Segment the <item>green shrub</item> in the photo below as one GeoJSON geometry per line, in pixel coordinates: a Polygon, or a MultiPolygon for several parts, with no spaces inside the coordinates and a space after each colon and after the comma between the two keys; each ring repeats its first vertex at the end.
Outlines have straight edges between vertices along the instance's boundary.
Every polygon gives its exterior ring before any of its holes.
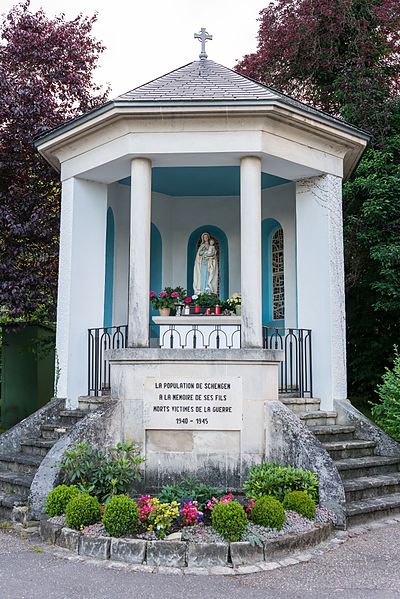
{"type": "Polygon", "coordinates": [[[246,529],[248,523],[246,513],[243,507],[237,501],[230,501],[226,503],[219,502],[213,507],[212,514],[212,527],[223,537],[227,540],[232,542],[239,541],[246,529]]]}
{"type": "Polygon", "coordinates": [[[104,508],[104,514],[102,520],[107,532],[114,537],[119,537],[134,532],[137,527],[139,518],[139,514],[137,505],[135,501],[126,495],[121,494],[111,498],[104,508]]]}
{"type": "Polygon", "coordinates": [[[284,466],[277,464],[267,462],[255,465],[250,470],[248,478],[244,484],[243,487],[247,497],[255,499],[264,496],[273,496],[281,502],[289,492],[297,490],[304,491],[318,503],[318,477],[312,472],[302,468],[296,468],[292,466],[284,466]]]}
{"type": "Polygon", "coordinates": [[[251,517],[254,523],[261,526],[280,530],[285,522],[286,518],[285,512],[282,503],[278,500],[271,496],[264,496],[257,499],[254,504],[251,514],[251,517]]]}
{"type": "Polygon", "coordinates": [[[387,368],[382,378],[382,384],[378,385],[377,390],[381,403],[373,406],[372,411],[372,415],[377,424],[396,440],[400,442],[400,355],[397,346],[395,346],[394,365],[392,370],[387,368]]]}
{"type": "Polygon", "coordinates": [[[76,484],[79,489],[97,497],[102,503],[107,501],[112,496],[126,493],[134,481],[140,477],[140,465],[145,459],[139,455],[138,445],[130,442],[124,442],[103,451],[96,450],[89,442],[77,442],[72,449],[65,452],[65,459],[61,465],[64,481],[68,484],[76,484]]]}
{"type": "Polygon", "coordinates": [[[284,509],[293,511],[311,520],[314,516],[316,511],[316,503],[306,492],[302,491],[292,491],[286,495],[284,499],[283,504],[284,509]]]}
{"type": "Polygon", "coordinates": [[[85,493],[83,493],[71,499],[67,505],[65,514],[67,526],[78,530],[84,527],[97,522],[101,520],[101,510],[99,502],[97,498],[85,493]]]}
{"type": "Polygon", "coordinates": [[[168,503],[175,501],[179,503],[184,499],[198,502],[199,509],[203,509],[206,503],[214,497],[220,497],[224,495],[224,491],[201,482],[187,478],[176,484],[172,485],[166,485],[162,487],[159,497],[160,503],[168,503]]]}
{"type": "Polygon", "coordinates": [[[47,497],[45,507],[45,511],[50,517],[57,516],[61,515],[65,513],[66,507],[70,500],[75,497],[80,493],[76,486],[60,485],[51,490],[47,497]]]}

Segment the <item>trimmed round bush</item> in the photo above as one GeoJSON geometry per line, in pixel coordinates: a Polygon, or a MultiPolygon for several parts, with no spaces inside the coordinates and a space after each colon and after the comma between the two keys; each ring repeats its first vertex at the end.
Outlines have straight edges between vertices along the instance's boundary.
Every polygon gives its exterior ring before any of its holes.
{"type": "Polygon", "coordinates": [[[239,541],[246,529],[248,521],[244,508],[237,501],[230,501],[226,503],[219,502],[212,508],[212,528],[227,540],[231,542],[239,541]]]}
{"type": "Polygon", "coordinates": [[[67,505],[71,499],[79,495],[80,492],[75,485],[68,486],[66,485],[60,485],[51,490],[47,497],[45,507],[45,511],[50,517],[57,516],[64,514],[66,509],[67,505]]]}
{"type": "Polygon", "coordinates": [[[294,491],[287,494],[284,499],[283,504],[284,509],[293,511],[311,520],[315,515],[316,509],[316,503],[306,492],[302,491],[294,491]]]}
{"type": "Polygon", "coordinates": [[[251,514],[252,519],[255,524],[265,527],[280,530],[282,527],[286,519],[284,508],[281,502],[273,497],[269,496],[265,496],[257,499],[254,504],[251,514]]]}
{"type": "Polygon", "coordinates": [[[98,522],[101,518],[101,510],[99,502],[97,498],[85,493],[72,498],[67,505],[65,513],[67,526],[78,530],[84,527],[98,522]]]}
{"type": "Polygon", "coordinates": [[[126,495],[122,494],[111,498],[104,508],[103,523],[108,533],[114,537],[119,537],[132,532],[136,529],[139,518],[139,514],[137,505],[135,501],[126,495]]]}

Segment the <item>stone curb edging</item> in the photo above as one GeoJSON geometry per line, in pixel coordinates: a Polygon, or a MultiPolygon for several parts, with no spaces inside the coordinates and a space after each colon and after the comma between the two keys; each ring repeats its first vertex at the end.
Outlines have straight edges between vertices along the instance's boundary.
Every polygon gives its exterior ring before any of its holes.
{"type": "Polygon", "coordinates": [[[252,573],[274,569],[281,566],[308,560],[295,559],[287,555],[297,551],[302,551],[325,541],[330,537],[333,530],[333,524],[320,525],[302,534],[286,535],[264,542],[262,546],[254,546],[247,542],[227,543],[205,543],[201,544],[169,540],[148,541],[139,539],[122,539],[84,535],[77,531],[49,522],[47,518],[43,518],[40,523],[40,533],[43,540],[60,548],[78,554],[70,559],[89,559],[108,562],[108,567],[119,569],[126,567],[143,572],[161,572],[193,574],[215,574],[226,575],[252,573]]]}

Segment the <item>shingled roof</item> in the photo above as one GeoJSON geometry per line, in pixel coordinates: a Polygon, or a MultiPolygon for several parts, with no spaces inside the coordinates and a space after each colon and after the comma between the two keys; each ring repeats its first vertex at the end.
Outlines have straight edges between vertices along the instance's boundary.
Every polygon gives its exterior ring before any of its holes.
{"type": "Polygon", "coordinates": [[[233,100],[269,100],[280,97],[281,95],[267,87],[256,82],[228,68],[210,60],[201,60],[192,62],[156,79],[138,87],[116,98],[117,101],[176,101],[233,100]]]}
{"type": "Polygon", "coordinates": [[[266,101],[279,101],[303,112],[307,112],[322,119],[349,126],[354,130],[358,130],[341,119],[330,115],[258,82],[240,74],[233,70],[211,60],[194,61],[123,94],[114,99],[114,102],[152,102],[156,103],[175,102],[189,103],[194,102],[245,102],[254,103],[266,101]]]}
{"type": "Polygon", "coordinates": [[[59,132],[71,129],[78,123],[82,123],[115,107],[126,106],[170,106],[175,103],[180,106],[194,104],[211,105],[215,104],[230,105],[240,104],[250,105],[278,103],[286,105],[303,113],[307,113],[314,118],[331,124],[339,128],[356,132],[366,139],[370,138],[367,133],[342,120],[307,105],[265,85],[259,83],[209,59],[194,61],[123,94],[101,106],[93,109],[84,115],[79,116],[56,128],[38,137],[34,142],[38,146],[44,140],[48,140],[56,136],[59,132]]]}

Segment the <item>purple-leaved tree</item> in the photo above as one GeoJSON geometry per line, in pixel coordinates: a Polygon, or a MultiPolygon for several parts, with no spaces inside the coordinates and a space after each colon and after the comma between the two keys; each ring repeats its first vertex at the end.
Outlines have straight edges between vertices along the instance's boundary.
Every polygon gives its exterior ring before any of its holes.
{"type": "Polygon", "coordinates": [[[59,177],[37,152],[34,146],[35,137],[104,102],[108,93],[94,83],[93,74],[104,46],[93,37],[92,28],[97,16],[87,17],[80,14],[69,22],[63,14],[51,19],[41,10],[32,13],[27,0],[12,8],[0,24],[0,321],[53,321],[55,316],[58,264],[58,247],[60,194],[59,177]]]}

